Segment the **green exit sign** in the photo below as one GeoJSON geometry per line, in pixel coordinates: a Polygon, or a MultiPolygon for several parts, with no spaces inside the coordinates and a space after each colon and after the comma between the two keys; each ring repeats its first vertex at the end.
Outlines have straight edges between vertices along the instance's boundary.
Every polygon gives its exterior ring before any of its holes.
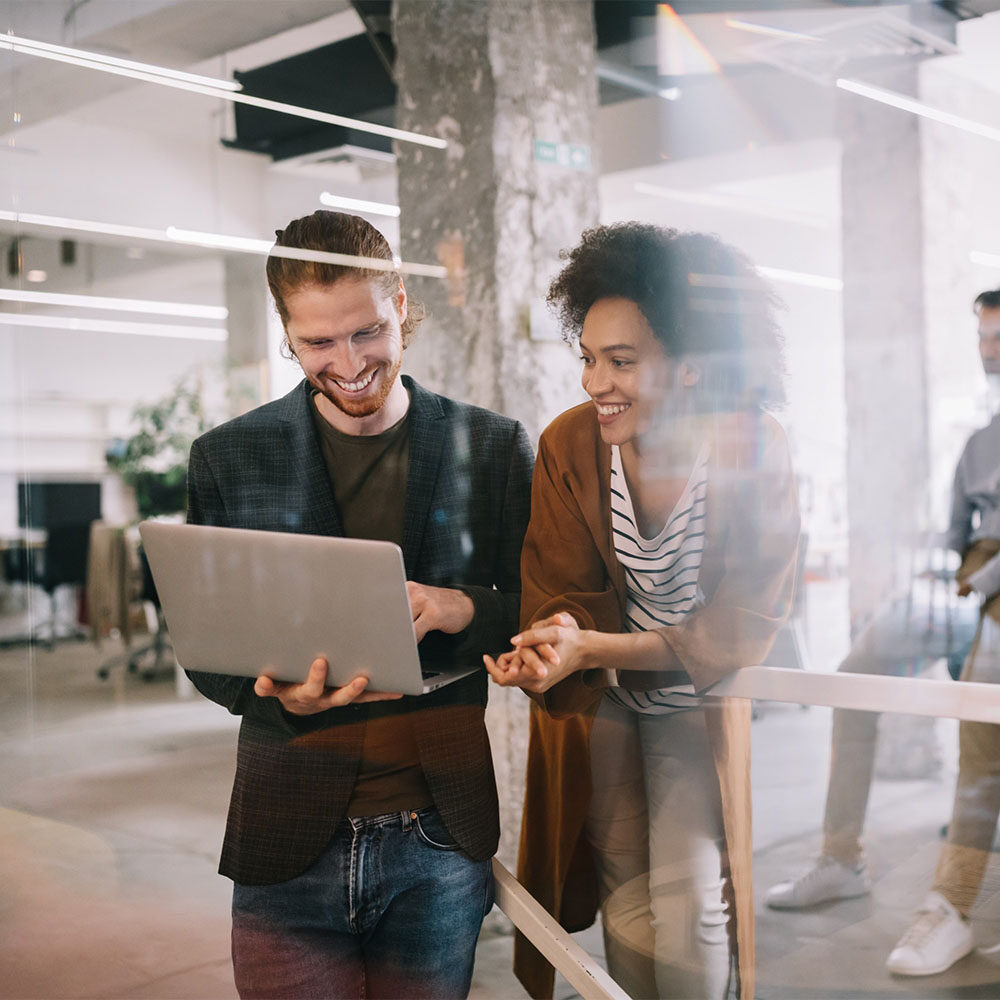
{"type": "Polygon", "coordinates": [[[543,163],[549,163],[568,168],[584,171],[589,170],[591,166],[591,152],[589,146],[580,144],[559,143],[542,140],[535,140],[535,161],[543,163]]]}

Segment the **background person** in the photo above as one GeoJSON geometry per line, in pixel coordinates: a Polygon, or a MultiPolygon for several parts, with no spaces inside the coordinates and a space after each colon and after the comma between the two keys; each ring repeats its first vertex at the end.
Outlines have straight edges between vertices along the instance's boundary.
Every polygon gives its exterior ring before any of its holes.
{"type": "MultiPolygon", "coordinates": [[[[879,713],[840,709],[833,710],[830,774],[825,809],[821,853],[811,867],[795,878],[777,883],[768,890],[765,903],[773,909],[799,909],[835,900],[858,897],[869,893],[871,884],[862,836],[876,758],[879,713]]],[[[932,591],[929,606],[904,593],[894,596],[857,637],[837,672],[882,675],[917,676],[945,657],[958,673],[977,631],[978,615],[972,607],[951,607],[946,593],[943,602],[935,602],[932,591]]]]}
{"type": "MultiPolygon", "coordinates": [[[[1000,725],[961,721],[959,729],[959,770],[952,816],[938,861],[933,886],[910,926],[887,958],[887,968],[896,975],[915,976],[942,972],[973,950],[974,942],[968,918],[988,864],[1000,808],[1000,725]]],[[[975,432],[966,444],[955,472],[950,530],[951,545],[964,556],[957,575],[960,596],[975,593],[982,602],[978,632],[960,679],[995,683],[1000,682],[1000,413],[985,427],[975,432]]],[[[995,399],[1000,372],[1000,289],[980,293],[973,305],[978,317],[979,353],[995,399]]]]}
{"type": "MultiPolygon", "coordinates": [[[[233,961],[241,997],[458,998],[468,994],[480,921],[494,902],[491,863],[499,838],[497,795],[484,717],[488,681],[484,670],[418,698],[389,699],[366,691],[363,676],[340,688],[325,688],[326,660],[316,660],[302,685],[189,672],[199,691],[241,717],[236,774],[220,868],[233,881],[233,961]]],[[[399,372],[420,313],[409,301],[385,238],[362,218],[319,210],[278,232],[276,245],[376,259],[387,265],[350,267],[269,255],[266,272],[288,341],[306,377],[290,394],[210,431],[195,442],[189,460],[189,521],[199,524],[388,540],[401,545],[421,658],[428,662],[467,661],[503,646],[516,625],[519,590],[518,562],[528,513],[532,451],[522,426],[510,419],[430,393],[399,372]]]]}
{"type": "MultiPolygon", "coordinates": [[[[548,294],[563,320],[566,337],[581,353],[583,387],[592,400],[559,416],[542,434],[522,563],[522,630],[514,651],[486,664],[497,684],[521,686],[541,697],[532,707],[526,800],[518,869],[521,882],[571,931],[589,925],[600,898],[609,971],[632,997],[723,997],[729,985],[731,943],[738,946],[743,996],[753,996],[752,901],[750,883],[749,702],[712,699],[707,689],[730,671],[762,661],[791,604],[799,528],[796,489],[783,432],[760,404],[781,400],[780,355],[768,291],[747,259],[714,237],[629,223],[587,230],[548,294]]],[[[515,969],[533,997],[552,996],[552,970],[522,938],[516,943],[515,969]]]]}

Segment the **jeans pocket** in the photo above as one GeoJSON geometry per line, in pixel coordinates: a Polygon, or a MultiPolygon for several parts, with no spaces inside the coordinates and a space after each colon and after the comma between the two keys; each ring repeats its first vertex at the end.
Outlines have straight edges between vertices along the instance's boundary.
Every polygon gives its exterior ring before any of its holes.
{"type": "Polygon", "coordinates": [[[460,845],[454,841],[436,810],[414,815],[413,825],[418,837],[429,847],[443,851],[455,851],[460,850],[460,845]]]}

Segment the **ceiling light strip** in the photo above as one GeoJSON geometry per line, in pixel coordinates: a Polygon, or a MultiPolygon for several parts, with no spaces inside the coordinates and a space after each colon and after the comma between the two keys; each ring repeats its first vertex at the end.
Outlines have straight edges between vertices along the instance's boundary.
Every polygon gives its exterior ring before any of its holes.
{"type": "Polygon", "coordinates": [[[268,249],[270,254],[284,258],[323,262],[348,267],[355,267],[383,271],[397,271],[402,274],[443,279],[448,275],[447,267],[438,265],[432,265],[378,258],[372,258],[320,251],[306,250],[300,248],[275,246],[268,249]]]}
{"type": "Polygon", "coordinates": [[[92,62],[78,56],[39,49],[10,41],[11,36],[0,35],[0,48],[5,48],[44,58],[118,75],[131,77],[143,81],[246,105],[382,136],[402,142],[409,142],[433,148],[444,149],[449,144],[444,139],[365,121],[226,90],[221,88],[158,75],[151,70],[133,70],[121,66],[92,62]]]}
{"type": "Polygon", "coordinates": [[[0,43],[3,47],[33,55],[47,53],[68,56],[84,62],[117,67],[131,70],[153,76],[174,79],[232,91],[240,91],[243,85],[236,81],[216,78],[160,66],[124,59],[106,54],[29,39],[8,33],[0,36],[0,43]]]}
{"type": "Polygon", "coordinates": [[[111,65],[93,63],[78,56],[22,48],[11,45],[5,40],[6,36],[0,35],[0,50],[8,49],[69,65],[95,70],[144,82],[168,86],[197,93],[208,93],[214,96],[222,97],[229,93],[218,88],[208,88],[203,85],[165,78],[154,74],[111,65]]]}
{"type": "Polygon", "coordinates": [[[214,249],[219,249],[260,254],[267,254],[272,247],[272,243],[266,240],[182,229],[174,226],[168,226],[164,233],[168,242],[202,246],[214,249]]]}
{"type": "Polygon", "coordinates": [[[325,191],[318,196],[320,203],[331,208],[343,209],[368,214],[398,218],[400,214],[400,205],[376,202],[336,195],[325,191]]]}
{"type": "Polygon", "coordinates": [[[763,276],[778,282],[815,288],[828,291],[839,292],[843,291],[843,283],[842,279],[830,276],[795,271],[765,266],[757,266],[756,270],[763,276]]]}
{"type": "Polygon", "coordinates": [[[20,213],[0,210],[0,221],[24,225],[111,235],[131,239],[139,239],[175,245],[179,244],[263,255],[270,253],[279,256],[384,270],[397,269],[401,274],[438,278],[445,278],[448,270],[442,266],[403,261],[395,263],[380,259],[365,258],[292,248],[275,247],[270,241],[182,229],[172,226],[164,230],[28,213],[20,213]]]}
{"type": "Polygon", "coordinates": [[[81,294],[51,293],[12,289],[0,289],[0,300],[29,304],[72,307],[207,319],[224,320],[228,317],[228,308],[220,306],[209,306],[197,304],[120,298],[81,294]]]}
{"type": "Polygon", "coordinates": [[[102,333],[123,334],[220,342],[228,340],[228,331],[223,328],[100,320],[71,317],[0,312],[0,325],[102,333]]]}
{"type": "Polygon", "coordinates": [[[21,225],[55,228],[117,236],[124,238],[168,242],[165,231],[161,229],[154,229],[87,220],[58,217],[31,213],[20,213],[9,211],[0,211],[0,220],[21,225]]]}
{"type": "Polygon", "coordinates": [[[601,59],[597,65],[597,74],[599,78],[639,93],[644,93],[657,96],[666,100],[675,101],[681,97],[681,90],[678,86],[662,87],[656,82],[627,67],[614,65],[601,59]]]}
{"type": "Polygon", "coordinates": [[[764,25],[733,18],[726,18],[724,23],[728,27],[755,34],[791,40],[810,42],[822,42],[823,38],[773,26],[764,25]]]}
{"type": "Polygon", "coordinates": [[[836,82],[838,88],[898,109],[906,111],[939,123],[951,126],[994,141],[1000,141],[1000,128],[995,127],[950,113],[899,93],[870,85],[859,81],[839,77],[836,82]]]}

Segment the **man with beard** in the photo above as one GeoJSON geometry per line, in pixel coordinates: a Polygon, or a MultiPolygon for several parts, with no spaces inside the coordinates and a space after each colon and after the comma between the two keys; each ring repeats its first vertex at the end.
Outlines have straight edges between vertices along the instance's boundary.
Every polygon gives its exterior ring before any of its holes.
{"type": "MultiPolygon", "coordinates": [[[[477,932],[494,899],[490,864],[499,836],[497,796],[484,720],[487,678],[483,670],[416,699],[366,691],[363,676],[339,688],[325,687],[327,662],[314,661],[303,684],[190,672],[197,689],[242,718],[235,782],[219,872],[233,879],[233,962],[240,997],[464,997],[469,991],[477,932]]],[[[403,354],[423,313],[408,297],[387,242],[369,223],[354,216],[320,210],[280,230],[267,264],[268,282],[286,333],[287,347],[306,377],[290,394],[206,433],[191,447],[188,521],[202,524],[395,541],[402,547],[414,624],[423,660],[479,663],[482,653],[502,650],[517,626],[520,550],[528,516],[532,451],[523,427],[514,420],[431,393],[400,372],[403,354]]]]}

